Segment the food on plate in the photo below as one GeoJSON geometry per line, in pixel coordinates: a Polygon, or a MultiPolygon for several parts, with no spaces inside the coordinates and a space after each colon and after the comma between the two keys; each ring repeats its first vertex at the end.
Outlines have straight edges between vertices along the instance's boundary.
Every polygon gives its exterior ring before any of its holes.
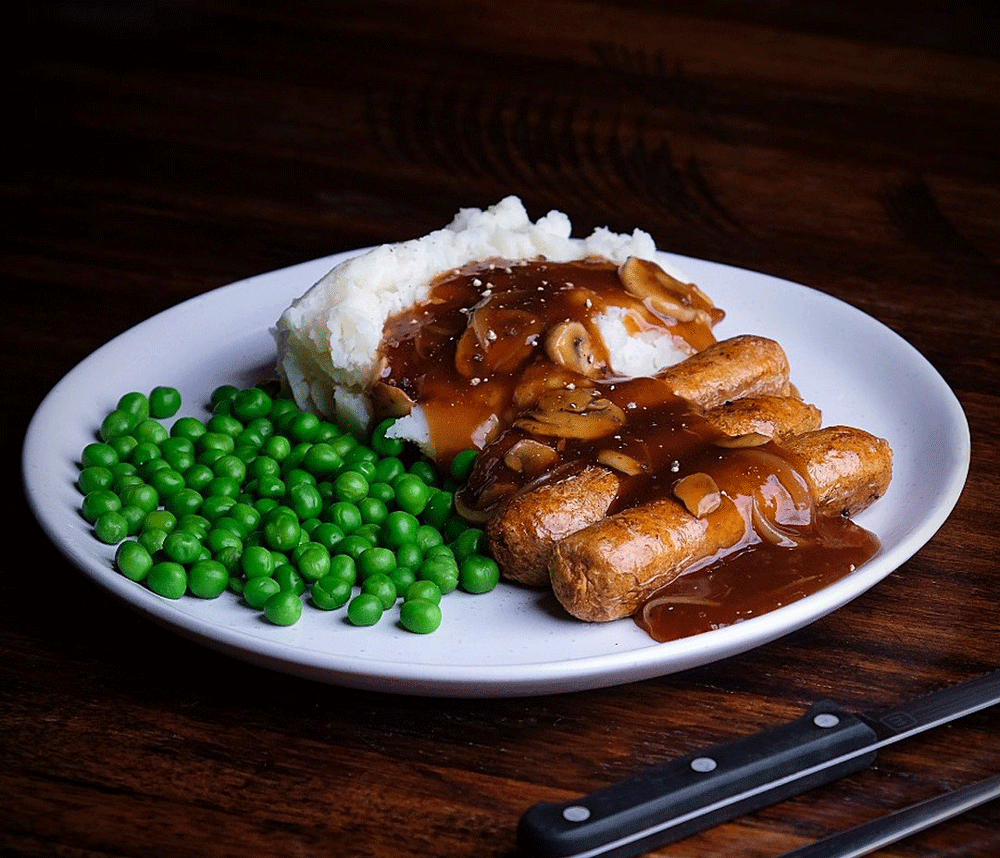
{"type": "MultiPolygon", "coordinates": [[[[597,464],[587,464],[541,482],[529,491],[514,492],[489,518],[485,526],[489,547],[510,579],[527,585],[544,586],[550,581],[548,563],[554,545],[568,535],[604,518],[621,492],[626,477],[617,470],[597,464]]],[[[754,434],[780,441],[820,427],[819,409],[796,398],[769,394],[749,396],[730,401],[707,411],[705,416],[709,423],[728,436],[743,436],[754,434]]]]}
{"type": "Polygon", "coordinates": [[[726,313],[670,263],[645,232],[620,235],[601,228],[585,238],[572,238],[568,217],[555,211],[532,223],[520,201],[511,197],[486,210],[463,209],[448,226],[417,240],[379,247],[337,266],[284,312],[276,325],[279,372],[299,405],[366,430],[378,424],[389,438],[411,442],[440,467],[463,473],[455,495],[456,509],[469,524],[486,532],[488,546],[505,578],[522,585],[548,586],[569,614],[586,621],[604,621],[632,615],[659,640],[668,637],[672,602],[701,605],[703,629],[750,615],[737,606],[731,620],[718,605],[751,605],[759,613],[806,594],[851,571],[878,551],[878,540],[848,519],[882,497],[891,479],[892,453],[887,442],[853,427],[822,427],[821,411],[798,394],[782,344],[750,333],[718,340],[714,330],[726,313]]]}
{"type": "Polygon", "coordinates": [[[125,394],[101,423],[97,438],[82,451],[77,485],[82,495],[80,511],[99,541],[115,546],[114,566],[123,576],[168,599],[216,599],[229,590],[276,627],[297,624],[307,602],[321,611],[345,610],[347,621],[356,626],[374,625],[395,605],[400,626],[419,635],[435,631],[442,621],[441,596],[458,589],[474,595],[491,591],[500,576],[495,561],[480,551],[482,533],[455,515],[452,494],[425,460],[408,467],[397,456],[403,445],[377,431],[364,442],[258,386],[241,390],[225,384],[211,394],[211,413],[203,419],[188,413],[173,420],[182,403],[178,389],[161,385],[148,394],[135,391],[125,394]]]}
{"type": "Polygon", "coordinates": [[[843,510],[861,510],[886,491],[891,472],[891,458],[887,443],[863,431],[846,427],[827,427],[782,443],[736,449],[725,461],[712,461],[700,474],[707,477],[707,492],[718,500],[708,511],[694,511],[676,495],[642,503],[605,517],[557,542],[549,562],[550,582],[559,601],[573,615],[589,621],[606,621],[632,615],[650,598],[681,575],[741,547],[755,545],[760,550],[774,549],[786,563],[791,550],[810,554],[811,563],[822,562],[808,549],[820,547],[825,536],[836,540],[857,563],[865,561],[873,541],[839,512],[843,510]],[[832,509],[835,515],[816,516],[815,507],[832,509]]]}
{"type": "Polygon", "coordinates": [[[611,374],[630,376],[654,374],[714,342],[711,329],[724,315],[665,261],[648,234],[638,230],[628,235],[597,228],[586,238],[573,238],[567,216],[554,211],[532,223],[519,199],[509,197],[486,210],[462,209],[450,225],[418,239],[378,247],[338,265],[283,312],[277,323],[278,369],[298,405],[364,430],[383,416],[399,417],[393,434],[415,443],[430,457],[443,462],[471,446],[480,449],[500,428],[504,415],[495,412],[536,393],[538,386],[559,381],[550,371],[553,362],[565,379],[611,374]]]}

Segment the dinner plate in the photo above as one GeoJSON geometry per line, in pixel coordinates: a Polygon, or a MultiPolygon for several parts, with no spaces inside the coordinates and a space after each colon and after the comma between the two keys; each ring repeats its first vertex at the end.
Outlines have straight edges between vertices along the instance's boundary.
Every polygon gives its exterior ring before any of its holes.
{"type": "Polygon", "coordinates": [[[80,496],[75,486],[80,453],[123,393],[166,384],[181,390],[185,404],[181,413],[201,416],[211,390],[224,383],[247,387],[272,373],[276,355],[271,327],[288,304],[350,253],[335,255],[246,279],[186,301],[128,330],[81,362],[54,387],[32,418],[23,448],[23,473],[29,501],[45,532],[66,556],[99,585],[156,621],[205,645],[265,667],[312,679],[358,688],[408,694],[474,697],[513,696],[568,692],[653,678],[729,657],[785,635],[844,605],[884,579],[922,547],[942,525],[958,500],[969,469],[970,443],[967,421],[954,394],[928,361],[894,332],[863,312],[812,288],[746,270],[679,256],[664,257],[700,285],[728,315],[716,330],[719,339],[747,332],[777,339],[788,353],[794,381],[805,398],[822,408],[825,424],[853,424],[888,439],[895,451],[894,478],[886,496],[856,519],[881,539],[881,550],[872,560],[838,582],[804,599],[743,622],[675,641],[657,644],[630,620],[588,625],[566,616],[551,596],[504,583],[485,596],[455,592],[443,598],[443,625],[431,635],[416,635],[401,628],[387,613],[379,625],[361,628],[348,624],[344,611],[326,612],[308,607],[292,627],[274,627],[229,592],[214,600],[162,598],[113,570],[113,549],[98,542],[79,513],[80,496]]]}

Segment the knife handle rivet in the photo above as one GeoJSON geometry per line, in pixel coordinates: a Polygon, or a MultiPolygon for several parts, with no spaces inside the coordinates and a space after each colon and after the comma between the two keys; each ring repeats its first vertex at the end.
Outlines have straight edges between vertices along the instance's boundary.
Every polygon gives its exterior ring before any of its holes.
{"type": "Polygon", "coordinates": [[[822,713],[814,716],[813,723],[820,728],[832,728],[839,724],[840,720],[837,716],[831,713],[822,713]]]}
{"type": "Polygon", "coordinates": [[[717,762],[713,759],[709,757],[699,757],[691,760],[690,767],[695,771],[701,773],[705,773],[713,771],[717,766],[717,762]]]}
{"type": "Polygon", "coordinates": [[[586,820],[591,816],[589,809],[580,805],[573,805],[563,808],[562,815],[566,821],[573,822],[581,822],[586,820]]]}

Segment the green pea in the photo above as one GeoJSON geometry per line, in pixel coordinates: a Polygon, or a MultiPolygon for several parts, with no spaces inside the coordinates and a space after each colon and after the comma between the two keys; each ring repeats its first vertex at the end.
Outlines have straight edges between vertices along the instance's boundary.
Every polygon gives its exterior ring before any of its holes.
{"type": "Polygon", "coordinates": [[[323,500],[319,491],[316,486],[308,483],[301,483],[292,487],[288,492],[290,504],[300,519],[316,518],[321,512],[323,507],[323,500]]]}
{"type": "Polygon", "coordinates": [[[192,565],[188,574],[188,587],[194,595],[204,599],[213,599],[218,597],[227,589],[229,582],[229,572],[223,564],[215,560],[199,560],[192,565]]]}
{"type": "Polygon", "coordinates": [[[410,542],[399,546],[396,550],[396,563],[397,567],[412,569],[418,569],[424,558],[424,554],[420,547],[414,542],[410,542]]]}
{"type": "Polygon", "coordinates": [[[93,524],[93,530],[96,537],[102,542],[109,545],[117,544],[129,535],[129,527],[125,516],[119,511],[109,511],[101,514],[93,524]]]}
{"type": "Polygon", "coordinates": [[[242,549],[243,543],[241,537],[232,531],[224,528],[214,527],[206,535],[204,543],[215,555],[224,548],[231,547],[242,549]]]}
{"type": "Polygon", "coordinates": [[[207,485],[204,489],[207,495],[216,496],[223,496],[233,498],[237,498],[241,494],[242,486],[240,481],[228,476],[215,476],[207,485]]]}
{"type": "Polygon", "coordinates": [[[352,587],[357,581],[358,576],[356,560],[348,554],[336,554],[331,557],[330,569],[326,577],[333,577],[344,581],[352,587]]]}
{"type": "Polygon", "coordinates": [[[158,528],[148,527],[144,527],[139,533],[137,538],[139,543],[151,554],[155,554],[161,551],[164,543],[168,534],[167,532],[158,528]]]}
{"type": "Polygon", "coordinates": [[[120,494],[123,504],[136,506],[149,514],[156,510],[161,500],[158,491],[151,485],[140,482],[121,489],[120,494]]]}
{"type": "Polygon", "coordinates": [[[121,435],[110,440],[108,444],[122,462],[129,459],[138,443],[136,439],[130,435],[121,435]]]}
{"type": "Polygon", "coordinates": [[[187,486],[183,476],[171,467],[163,467],[156,470],[149,475],[149,483],[162,499],[168,498],[187,486]]]}
{"type": "Polygon", "coordinates": [[[289,626],[295,624],[302,616],[302,601],[298,594],[290,591],[282,591],[270,597],[264,604],[263,608],[265,617],[272,623],[279,626],[289,626]]]}
{"type": "Polygon", "coordinates": [[[151,553],[137,541],[129,540],[123,542],[118,546],[115,556],[115,565],[121,574],[133,581],[141,581],[145,579],[154,564],[151,553]]]}
{"type": "MultiPolygon", "coordinates": [[[[208,495],[204,500],[200,513],[213,522],[217,522],[221,518],[229,515],[237,502],[235,498],[220,496],[214,496],[208,495]]],[[[198,488],[194,485],[191,485],[192,488],[198,488]]]]}
{"type": "Polygon", "coordinates": [[[236,417],[245,422],[269,415],[272,407],[272,398],[263,390],[259,388],[248,388],[237,392],[232,399],[232,412],[236,417]]]}
{"type": "Polygon", "coordinates": [[[188,487],[200,492],[204,492],[215,477],[213,470],[207,465],[200,463],[193,463],[184,473],[184,478],[185,482],[188,487]]]}
{"type": "Polygon", "coordinates": [[[328,551],[332,551],[337,544],[344,536],[344,532],[335,524],[328,522],[320,522],[311,534],[311,539],[325,547],[328,551]]]}
{"type": "Polygon", "coordinates": [[[320,429],[320,419],[315,415],[310,412],[301,412],[294,417],[291,424],[289,434],[298,441],[310,441],[314,440],[320,429]]]}
{"type": "Polygon", "coordinates": [[[211,527],[211,522],[205,516],[198,514],[191,513],[183,516],[178,522],[178,527],[180,530],[195,536],[199,541],[203,541],[207,535],[211,527]]]}
{"type": "Polygon", "coordinates": [[[440,627],[442,616],[441,609],[437,603],[428,599],[414,598],[403,603],[400,608],[400,622],[403,627],[412,632],[420,634],[432,633],[440,627]]]}
{"type": "Polygon", "coordinates": [[[263,475],[256,480],[253,484],[252,489],[257,496],[263,498],[268,498],[279,499],[284,497],[286,493],[286,487],[284,481],[277,476],[267,475],[263,475]]]}
{"type": "Polygon", "coordinates": [[[92,526],[100,516],[108,512],[117,512],[123,504],[117,494],[107,489],[97,489],[84,496],[81,506],[81,514],[92,526]]]}
{"type": "Polygon", "coordinates": [[[364,550],[357,558],[357,564],[358,572],[362,580],[374,574],[386,574],[396,567],[396,558],[394,552],[387,548],[379,546],[373,546],[364,550]]]}
{"type": "Polygon", "coordinates": [[[160,443],[161,456],[175,469],[183,472],[195,462],[195,446],[191,439],[180,436],[171,436],[160,443]]]}
{"type": "Polygon", "coordinates": [[[106,489],[110,490],[114,483],[114,475],[108,467],[93,465],[82,469],[78,477],[77,486],[84,495],[99,489],[106,489]]]}
{"type": "Polygon", "coordinates": [[[460,561],[472,554],[478,553],[485,540],[485,533],[481,528],[469,527],[460,534],[452,543],[452,547],[455,557],[460,561]]]}
{"type": "Polygon", "coordinates": [[[146,440],[144,441],[137,441],[130,454],[130,461],[138,467],[142,467],[147,465],[152,462],[161,458],[161,453],[157,444],[153,441],[146,440]]]}
{"type": "Polygon", "coordinates": [[[179,517],[185,514],[199,512],[204,499],[201,494],[193,489],[189,488],[183,488],[175,493],[165,500],[164,506],[179,517]]]}
{"type": "Polygon", "coordinates": [[[132,433],[139,443],[147,442],[159,445],[169,437],[169,432],[157,419],[150,418],[141,421],[134,426],[132,433]]]}
{"type": "Polygon", "coordinates": [[[109,469],[118,464],[120,460],[118,455],[114,447],[107,443],[99,442],[93,442],[84,447],[81,457],[81,468],[87,468],[93,466],[107,468],[109,469]]]}
{"type": "Polygon", "coordinates": [[[442,593],[440,589],[433,581],[425,580],[417,580],[406,589],[404,597],[406,601],[411,601],[417,599],[422,599],[431,601],[438,605],[441,601],[442,597],[442,593]]]}
{"type": "Polygon", "coordinates": [[[375,463],[375,471],[373,475],[374,481],[390,484],[401,475],[405,473],[405,465],[399,458],[390,456],[381,459],[375,463]]]}
{"type": "Polygon", "coordinates": [[[312,444],[302,460],[302,465],[312,473],[319,477],[331,476],[339,471],[345,461],[335,450],[332,445],[326,442],[320,442],[312,444]]]}
{"type": "Polygon", "coordinates": [[[132,536],[137,534],[143,526],[147,513],[145,510],[131,504],[124,504],[118,512],[126,521],[127,535],[132,536]]]}
{"type": "Polygon", "coordinates": [[[119,400],[115,410],[120,411],[132,416],[136,423],[150,416],[150,403],[148,398],[144,393],[134,391],[124,394],[119,400]]]}
{"type": "Polygon", "coordinates": [[[396,586],[390,577],[383,573],[374,573],[364,579],[361,586],[361,592],[376,596],[381,603],[383,610],[387,610],[394,604],[398,597],[396,586]]]}
{"type": "Polygon", "coordinates": [[[353,533],[345,536],[337,545],[337,550],[339,553],[346,554],[357,561],[361,554],[373,546],[373,541],[357,533],[353,533]]]}
{"type": "Polygon", "coordinates": [[[273,517],[268,520],[264,528],[264,535],[265,541],[270,548],[281,551],[289,551],[298,544],[301,534],[301,527],[297,517],[290,514],[282,514],[273,517]]]}
{"type": "Polygon", "coordinates": [[[348,470],[340,473],[334,481],[334,489],[335,495],[340,502],[356,503],[368,495],[369,481],[359,472],[355,470],[348,470]]]}
{"type": "Polygon", "coordinates": [[[225,454],[234,452],[235,446],[234,436],[232,436],[218,431],[208,430],[196,440],[196,448],[200,451],[210,451],[208,450],[220,451],[225,454]]]}
{"type": "Polygon", "coordinates": [[[429,558],[422,563],[417,573],[418,579],[431,581],[437,585],[442,593],[450,593],[457,588],[459,581],[459,569],[455,566],[454,561],[450,562],[442,558],[429,558]]]}
{"type": "Polygon", "coordinates": [[[410,466],[409,473],[416,476],[428,486],[434,486],[438,480],[438,475],[433,465],[429,462],[425,460],[419,460],[410,466]]]}
{"type": "Polygon", "coordinates": [[[184,416],[175,420],[170,429],[170,433],[172,437],[183,438],[192,442],[192,445],[200,437],[206,433],[207,428],[204,422],[197,418],[189,416],[184,416]]]}
{"type": "Polygon", "coordinates": [[[455,482],[461,484],[466,482],[470,474],[477,455],[477,451],[470,449],[458,453],[453,459],[450,465],[449,474],[455,482]]]}
{"type": "Polygon", "coordinates": [[[296,565],[301,575],[309,581],[315,581],[329,574],[331,566],[331,556],[328,550],[318,543],[310,542],[305,545],[303,550],[296,556],[296,565]]]}
{"type": "Polygon", "coordinates": [[[441,489],[432,491],[422,513],[423,520],[428,524],[436,528],[442,528],[454,509],[454,497],[452,493],[441,489]]]}
{"type": "Polygon", "coordinates": [[[262,513],[252,505],[244,502],[237,502],[229,509],[228,516],[235,521],[245,535],[250,533],[258,527],[262,518],[262,513]]]}
{"type": "Polygon", "coordinates": [[[306,580],[303,575],[290,564],[283,563],[277,566],[272,577],[279,585],[279,589],[283,591],[291,591],[299,595],[303,594],[306,589],[306,580]]]}
{"type": "Polygon", "coordinates": [[[245,481],[247,473],[247,468],[243,461],[233,454],[228,454],[221,457],[213,463],[212,470],[218,477],[230,479],[237,483],[241,483],[245,481]]]}
{"type": "MultiPolygon", "coordinates": [[[[428,525],[421,525],[418,530],[416,539],[416,543],[425,554],[429,554],[432,549],[440,548],[444,543],[444,536],[438,528],[428,525]]],[[[450,549],[447,552],[450,556],[452,553],[450,549]]]]}
{"type": "Polygon", "coordinates": [[[160,419],[172,417],[180,410],[182,399],[181,395],[177,389],[169,386],[157,386],[149,393],[149,412],[152,417],[160,419]]]}
{"type": "Polygon", "coordinates": [[[400,477],[395,481],[394,486],[396,497],[396,502],[399,508],[414,515],[419,515],[425,508],[431,493],[427,484],[419,477],[413,474],[407,474],[400,477]]]}
{"type": "Polygon", "coordinates": [[[334,575],[328,575],[312,583],[310,590],[310,598],[315,606],[323,610],[334,610],[346,605],[352,594],[352,587],[350,583],[334,575]]]}
{"type": "Polygon", "coordinates": [[[245,583],[242,594],[245,602],[253,608],[262,608],[268,599],[280,592],[280,583],[268,576],[259,576],[248,579],[245,583]]]}
{"type": "Polygon", "coordinates": [[[275,565],[273,555],[265,546],[249,546],[244,549],[241,560],[242,569],[246,578],[270,577],[274,570],[275,565]]]}
{"type": "Polygon", "coordinates": [[[217,406],[232,403],[239,390],[236,386],[229,384],[224,384],[215,388],[210,395],[210,403],[213,409],[217,406]]]}
{"type": "Polygon", "coordinates": [[[405,445],[402,439],[386,437],[386,434],[396,422],[394,418],[388,418],[379,423],[372,432],[371,441],[372,448],[381,456],[389,456],[394,457],[398,456],[403,452],[405,445]]]}
{"type": "Polygon", "coordinates": [[[161,561],[152,566],[145,579],[147,585],[154,592],[163,597],[176,600],[181,598],[186,592],[188,587],[186,571],[181,564],[173,561],[161,561]]]}
{"type": "Polygon", "coordinates": [[[335,525],[345,534],[350,534],[356,531],[363,523],[362,517],[356,505],[343,501],[338,501],[330,506],[328,513],[329,522],[335,525]]]}
{"type": "Polygon", "coordinates": [[[491,558],[478,554],[472,554],[461,561],[459,572],[459,583],[463,590],[470,593],[479,594],[488,592],[496,586],[499,580],[499,569],[497,563],[491,558]]]}
{"type": "Polygon", "coordinates": [[[189,564],[195,562],[200,555],[201,541],[194,535],[178,529],[168,535],[164,541],[162,549],[169,559],[182,564],[189,564]]]}
{"type": "Polygon", "coordinates": [[[404,545],[415,543],[421,525],[416,516],[403,510],[394,510],[387,515],[382,528],[383,541],[389,548],[398,548],[404,545]]]}
{"type": "Polygon", "coordinates": [[[290,456],[292,447],[290,440],[285,435],[274,435],[266,440],[261,450],[264,454],[280,463],[290,456]]]}
{"type": "Polygon", "coordinates": [[[136,423],[135,417],[123,411],[118,410],[114,410],[105,416],[100,427],[99,434],[102,440],[106,442],[118,437],[129,434],[136,423]]]}
{"type": "Polygon", "coordinates": [[[176,527],[178,522],[178,517],[173,513],[168,510],[161,509],[151,511],[147,517],[145,524],[145,529],[158,529],[166,533],[173,531],[176,527]]]}
{"type": "Polygon", "coordinates": [[[389,510],[385,502],[375,497],[367,497],[360,500],[357,504],[358,509],[364,524],[372,524],[381,525],[385,520],[389,514],[389,510]]]}
{"type": "Polygon", "coordinates": [[[397,594],[405,593],[410,586],[416,582],[416,574],[413,568],[396,566],[387,574],[395,586],[397,594]]]}
{"type": "Polygon", "coordinates": [[[348,619],[354,626],[368,626],[375,625],[381,618],[385,610],[381,600],[376,596],[370,593],[360,593],[349,602],[347,612],[348,619]]]}

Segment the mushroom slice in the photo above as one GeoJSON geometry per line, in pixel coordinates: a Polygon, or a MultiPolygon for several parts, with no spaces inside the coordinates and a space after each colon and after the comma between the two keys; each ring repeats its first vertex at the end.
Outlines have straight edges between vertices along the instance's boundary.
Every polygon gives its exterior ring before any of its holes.
{"type": "Polygon", "coordinates": [[[376,381],[371,387],[369,393],[374,413],[383,417],[401,417],[409,415],[416,403],[407,393],[400,388],[381,381],[376,381]]]}
{"type": "Polygon", "coordinates": [[[620,451],[608,449],[600,451],[596,458],[600,464],[617,471],[627,476],[636,476],[648,470],[645,465],[633,457],[620,451]]]}
{"type": "Polygon", "coordinates": [[[643,302],[651,310],[661,316],[669,316],[680,322],[698,321],[710,327],[719,321],[722,314],[695,284],[685,284],[670,275],[654,262],[630,256],[619,268],[619,277],[626,291],[643,302]]]}
{"type": "Polygon", "coordinates": [[[545,444],[530,438],[525,438],[517,441],[507,452],[504,457],[504,462],[511,470],[532,477],[539,475],[558,460],[558,454],[555,449],[545,444]]]}
{"type": "Polygon", "coordinates": [[[532,435],[588,440],[603,437],[621,428],[625,423],[625,415],[621,408],[591,389],[560,389],[547,391],[540,396],[535,409],[514,422],[515,426],[532,435]]]}
{"type": "Polygon", "coordinates": [[[673,485],[673,494],[686,508],[695,517],[701,518],[717,510],[721,504],[721,493],[714,479],[708,474],[700,472],[683,477],[673,485]]]}
{"type": "Polygon", "coordinates": [[[595,353],[591,336],[586,327],[579,321],[567,320],[554,325],[546,335],[545,344],[546,354],[552,362],[587,377],[595,377],[603,373],[605,366],[595,353]]]}

